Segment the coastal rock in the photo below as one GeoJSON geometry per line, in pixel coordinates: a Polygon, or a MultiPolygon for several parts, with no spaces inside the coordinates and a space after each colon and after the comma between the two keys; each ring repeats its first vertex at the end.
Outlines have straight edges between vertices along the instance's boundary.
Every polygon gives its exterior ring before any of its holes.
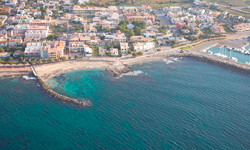
{"type": "Polygon", "coordinates": [[[46,86],[45,82],[39,77],[37,78],[39,83],[45,92],[52,96],[53,97],[54,97],[60,100],[74,103],[84,107],[88,107],[91,106],[91,102],[89,101],[85,101],[81,102],[76,99],[72,98],[70,98],[66,96],[59,94],[54,91],[47,85],[46,86]]]}
{"type": "Polygon", "coordinates": [[[113,73],[111,74],[115,77],[118,77],[122,74],[134,71],[134,70],[131,66],[124,64],[120,62],[118,62],[116,63],[111,66],[106,68],[106,70],[111,73],[113,73]]]}

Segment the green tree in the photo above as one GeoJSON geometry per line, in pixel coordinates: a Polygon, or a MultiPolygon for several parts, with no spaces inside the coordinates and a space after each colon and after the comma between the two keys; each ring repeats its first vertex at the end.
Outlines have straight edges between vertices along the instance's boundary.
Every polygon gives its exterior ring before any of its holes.
{"type": "Polygon", "coordinates": [[[134,31],[132,30],[130,30],[128,34],[129,37],[131,37],[135,35],[134,31]]]}
{"type": "Polygon", "coordinates": [[[137,57],[137,53],[133,53],[132,55],[133,57],[137,57]]]}
{"type": "Polygon", "coordinates": [[[59,58],[61,59],[59,60],[65,61],[66,59],[66,57],[64,56],[59,58]]]}
{"type": "Polygon", "coordinates": [[[165,42],[166,44],[170,44],[173,43],[169,40],[166,40],[165,42]]]}
{"type": "Polygon", "coordinates": [[[71,56],[68,56],[68,60],[71,60],[71,56]]]}
{"type": "Polygon", "coordinates": [[[111,52],[109,52],[108,51],[107,56],[111,56],[111,52]]]}
{"type": "Polygon", "coordinates": [[[0,52],[4,52],[4,49],[2,48],[0,48],[0,52]]]}
{"type": "Polygon", "coordinates": [[[37,59],[36,64],[40,64],[41,62],[42,61],[38,60],[37,59]]]}
{"type": "Polygon", "coordinates": [[[128,54],[131,54],[132,52],[129,48],[128,50],[128,54]]]}
{"type": "Polygon", "coordinates": [[[134,31],[135,35],[141,35],[142,33],[142,31],[140,27],[136,26],[135,28],[134,26],[134,31]]]}
{"type": "Polygon", "coordinates": [[[29,64],[33,65],[35,62],[33,61],[29,61],[29,64]]]}
{"type": "Polygon", "coordinates": [[[122,57],[122,53],[121,50],[118,50],[119,57],[122,57]]]}
{"type": "Polygon", "coordinates": [[[75,55],[75,59],[78,59],[80,57],[77,55],[75,55]]]}
{"type": "Polygon", "coordinates": [[[143,54],[143,52],[138,52],[137,54],[138,56],[142,56],[143,54]]]}
{"type": "Polygon", "coordinates": [[[177,44],[177,42],[178,41],[174,40],[173,39],[172,44],[177,44]]]}
{"type": "Polygon", "coordinates": [[[164,46],[164,43],[161,43],[160,46],[164,46]]]}
{"type": "Polygon", "coordinates": [[[45,63],[48,61],[44,59],[43,58],[42,62],[45,63]]]}

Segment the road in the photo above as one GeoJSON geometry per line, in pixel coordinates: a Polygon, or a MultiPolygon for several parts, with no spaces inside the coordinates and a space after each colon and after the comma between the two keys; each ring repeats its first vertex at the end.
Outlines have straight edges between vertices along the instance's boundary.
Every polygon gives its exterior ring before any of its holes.
{"type": "Polygon", "coordinates": [[[73,8],[74,0],[71,0],[71,3],[69,11],[69,18],[70,18],[68,22],[68,29],[67,36],[66,45],[66,49],[65,53],[66,55],[70,54],[70,52],[68,48],[69,46],[69,36],[70,38],[72,31],[71,33],[72,20],[72,16],[70,15],[75,14],[73,12],[73,8]]]}
{"type": "Polygon", "coordinates": [[[216,6],[228,8],[234,10],[245,13],[250,14],[250,12],[246,11],[245,11],[242,9],[246,7],[231,7],[231,8],[227,5],[218,4],[212,3],[207,3],[209,4],[216,5],[216,6]]]}

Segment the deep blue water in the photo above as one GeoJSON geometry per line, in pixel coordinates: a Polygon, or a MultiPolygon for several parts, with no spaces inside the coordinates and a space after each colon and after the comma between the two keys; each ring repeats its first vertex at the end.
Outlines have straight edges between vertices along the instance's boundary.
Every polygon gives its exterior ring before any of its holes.
{"type": "Polygon", "coordinates": [[[82,108],[73,104],[63,103],[50,97],[42,91],[35,80],[25,80],[21,78],[0,80],[0,149],[156,149],[238,149],[250,149],[250,86],[250,80],[249,76],[204,63],[188,59],[168,60],[134,65],[137,76],[127,75],[120,78],[112,78],[103,70],[80,70],[63,74],[51,79],[47,82],[54,90],[62,94],[80,99],[84,98],[92,102],[93,106],[89,108],[82,108]]]}
{"type": "MultiPolygon", "coordinates": [[[[231,54],[230,56],[230,51],[225,48],[224,47],[220,49],[219,47],[213,47],[211,48],[206,51],[211,51],[214,53],[212,54],[218,53],[222,53],[228,56],[228,57],[233,56],[231,57],[236,57],[238,60],[238,62],[245,63],[245,62],[249,62],[250,60],[250,55],[241,54],[241,53],[233,51],[232,49],[231,54]]],[[[247,46],[246,49],[249,49],[247,46]]]]}

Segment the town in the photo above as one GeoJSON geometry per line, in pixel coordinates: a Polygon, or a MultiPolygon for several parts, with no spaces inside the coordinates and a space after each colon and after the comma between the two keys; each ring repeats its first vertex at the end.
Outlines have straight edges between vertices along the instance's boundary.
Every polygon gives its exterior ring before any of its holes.
{"type": "Polygon", "coordinates": [[[244,32],[250,30],[250,18],[246,18],[242,16],[231,14],[225,11],[218,11],[217,6],[196,0],[193,3],[193,7],[189,8],[183,8],[179,6],[172,6],[154,10],[150,5],[142,5],[136,6],[130,5],[126,5],[99,7],[85,1],[77,1],[63,0],[55,1],[37,0],[33,1],[29,0],[3,0],[1,3],[0,14],[0,23],[1,27],[0,36],[0,63],[5,64],[32,64],[30,65],[55,62],[67,60],[78,59],[104,58],[111,59],[126,59],[159,52],[167,49],[180,48],[187,49],[191,48],[190,44],[202,41],[213,38],[222,39],[238,32],[244,32]]]}

